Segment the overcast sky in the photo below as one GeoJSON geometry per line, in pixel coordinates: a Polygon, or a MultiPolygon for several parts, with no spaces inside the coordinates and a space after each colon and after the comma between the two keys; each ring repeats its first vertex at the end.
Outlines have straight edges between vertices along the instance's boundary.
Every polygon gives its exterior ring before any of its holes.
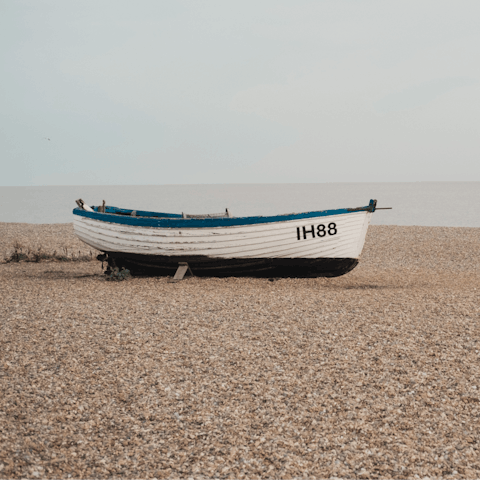
{"type": "Polygon", "coordinates": [[[480,4],[479,0],[323,1],[279,0],[203,1],[119,1],[24,1],[0,0],[0,185],[54,185],[399,181],[480,180],[480,4]]]}

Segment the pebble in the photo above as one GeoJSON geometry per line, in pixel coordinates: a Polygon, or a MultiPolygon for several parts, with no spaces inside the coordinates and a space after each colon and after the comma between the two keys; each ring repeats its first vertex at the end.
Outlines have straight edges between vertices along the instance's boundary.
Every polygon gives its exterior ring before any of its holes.
{"type": "MultiPolygon", "coordinates": [[[[134,278],[120,282],[106,282],[99,261],[0,263],[0,478],[296,478],[480,478],[480,268],[480,228],[371,226],[360,265],[344,277],[324,279],[191,278],[172,284],[165,278],[134,278]]],[[[27,249],[91,251],[74,237],[71,225],[0,224],[0,253],[7,258],[15,241],[27,249]]]]}

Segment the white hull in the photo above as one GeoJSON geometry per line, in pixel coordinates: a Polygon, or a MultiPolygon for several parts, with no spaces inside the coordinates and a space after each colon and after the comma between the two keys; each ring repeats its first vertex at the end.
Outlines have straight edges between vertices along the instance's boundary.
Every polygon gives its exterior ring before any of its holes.
{"type": "Polygon", "coordinates": [[[267,223],[209,228],[171,228],[141,227],[98,220],[82,216],[75,216],[74,229],[77,236],[85,243],[103,252],[113,252],[146,256],[179,257],[202,256],[219,259],[296,259],[343,258],[358,259],[363,248],[366,234],[372,213],[367,210],[342,214],[267,223]],[[318,225],[324,225],[325,230],[318,230],[318,225]],[[335,228],[331,228],[329,233],[328,225],[335,224],[335,228]],[[310,231],[313,224],[315,236],[310,231]]]}

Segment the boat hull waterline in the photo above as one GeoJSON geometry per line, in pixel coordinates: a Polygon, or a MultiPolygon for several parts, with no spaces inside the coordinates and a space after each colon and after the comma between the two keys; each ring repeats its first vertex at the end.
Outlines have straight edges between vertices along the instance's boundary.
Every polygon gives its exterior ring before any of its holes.
{"type": "Polygon", "coordinates": [[[352,270],[358,263],[376,201],[372,200],[368,206],[351,209],[343,209],[268,217],[184,218],[180,215],[117,209],[113,207],[106,207],[105,213],[98,211],[98,206],[89,211],[79,208],[74,209],[74,230],[79,239],[103,253],[110,267],[128,268],[134,274],[172,275],[180,262],[187,262],[196,276],[323,277],[332,277],[342,275],[352,270]]]}

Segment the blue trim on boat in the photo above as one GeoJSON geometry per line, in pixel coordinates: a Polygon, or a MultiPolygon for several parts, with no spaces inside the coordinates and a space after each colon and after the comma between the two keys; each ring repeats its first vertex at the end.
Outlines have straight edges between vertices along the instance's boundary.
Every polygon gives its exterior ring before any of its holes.
{"type": "MultiPolygon", "coordinates": [[[[131,210],[119,209],[115,207],[107,207],[107,213],[99,213],[98,211],[88,212],[77,207],[73,210],[73,214],[104,222],[129,225],[140,227],[175,228],[208,228],[238,226],[282,222],[293,220],[314,218],[345,214],[361,211],[375,211],[376,202],[371,200],[369,205],[365,207],[330,210],[271,216],[206,218],[202,219],[194,218],[188,218],[184,219],[181,215],[152,212],[136,211],[136,216],[130,216],[131,210]]],[[[98,210],[97,206],[94,210],[98,210]]]]}

